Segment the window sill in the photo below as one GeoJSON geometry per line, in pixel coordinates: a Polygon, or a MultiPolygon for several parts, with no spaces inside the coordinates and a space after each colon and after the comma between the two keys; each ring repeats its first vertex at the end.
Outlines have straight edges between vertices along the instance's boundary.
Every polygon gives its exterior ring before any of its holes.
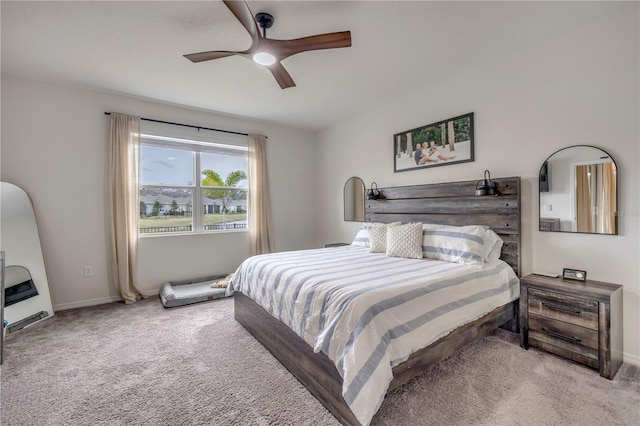
{"type": "Polygon", "coordinates": [[[249,232],[249,229],[245,228],[243,229],[215,230],[199,232],[183,232],[161,233],[147,233],[139,234],[139,238],[157,238],[162,237],[185,236],[198,236],[215,235],[237,233],[244,233],[249,232]]]}

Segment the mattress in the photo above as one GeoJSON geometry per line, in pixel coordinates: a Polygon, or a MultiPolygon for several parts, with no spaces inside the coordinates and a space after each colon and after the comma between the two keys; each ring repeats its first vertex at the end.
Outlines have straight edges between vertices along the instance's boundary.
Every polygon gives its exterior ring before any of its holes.
{"type": "Polygon", "coordinates": [[[241,264],[227,288],[227,295],[239,291],[251,298],[294,331],[318,352],[322,351],[332,360],[343,379],[342,395],[354,414],[362,424],[368,424],[382,402],[392,378],[392,367],[406,360],[413,352],[426,346],[460,326],[477,319],[496,308],[517,299],[519,292],[519,280],[509,265],[499,260],[479,267],[428,259],[410,259],[389,257],[382,253],[370,253],[367,247],[344,246],[340,247],[268,254],[251,257],[241,264]]]}

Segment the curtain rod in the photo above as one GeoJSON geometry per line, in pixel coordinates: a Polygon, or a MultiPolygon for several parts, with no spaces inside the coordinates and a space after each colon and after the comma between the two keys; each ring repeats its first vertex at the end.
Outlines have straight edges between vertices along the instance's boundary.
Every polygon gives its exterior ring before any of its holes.
{"type": "MultiPolygon", "coordinates": [[[[146,118],[141,117],[140,119],[146,121],[154,122],[163,124],[167,124],[185,127],[194,128],[198,130],[207,130],[226,133],[240,135],[248,136],[248,134],[246,133],[232,131],[213,128],[204,127],[172,122],[152,119],[146,118]]],[[[104,115],[111,115],[111,112],[105,112],[104,115]]]]}

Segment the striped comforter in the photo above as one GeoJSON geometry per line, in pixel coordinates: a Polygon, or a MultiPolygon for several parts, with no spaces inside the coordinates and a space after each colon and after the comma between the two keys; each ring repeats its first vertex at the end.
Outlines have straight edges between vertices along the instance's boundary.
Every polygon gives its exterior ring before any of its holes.
{"type": "Polygon", "coordinates": [[[276,253],[251,257],[240,265],[229,285],[227,294],[239,291],[253,299],[272,315],[286,324],[318,352],[322,351],[334,362],[343,380],[343,397],[360,423],[367,425],[379,408],[392,378],[392,367],[407,359],[411,353],[428,345],[458,327],[474,320],[496,308],[516,299],[519,293],[519,280],[511,268],[502,261],[485,264],[482,268],[428,259],[409,259],[389,257],[379,253],[369,253],[369,248],[350,246],[332,248],[276,253]]]}

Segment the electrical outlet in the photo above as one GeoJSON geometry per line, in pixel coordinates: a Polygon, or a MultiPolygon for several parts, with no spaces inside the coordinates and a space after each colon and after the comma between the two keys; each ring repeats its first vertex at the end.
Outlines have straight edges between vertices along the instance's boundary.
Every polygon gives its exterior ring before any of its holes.
{"type": "Polygon", "coordinates": [[[92,265],[85,265],[84,268],[84,277],[89,277],[93,276],[93,269],[92,265]]]}

